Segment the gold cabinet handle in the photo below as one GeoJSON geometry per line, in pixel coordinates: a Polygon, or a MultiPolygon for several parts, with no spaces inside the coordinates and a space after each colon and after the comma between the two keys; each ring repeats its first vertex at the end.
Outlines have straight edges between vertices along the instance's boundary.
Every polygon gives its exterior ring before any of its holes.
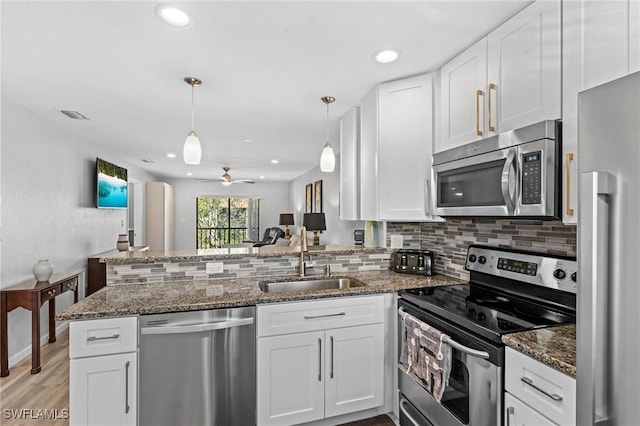
{"type": "Polygon", "coordinates": [[[495,132],[495,126],[492,125],[492,102],[491,91],[496,89],[496,88],[495,84],[491,83],[488,86],[488,130],[492,132],[495,132]]]}
{"type": "Polygon", "coordinates": [[[480,128],[480,98],[483,94],[482,90],[477,89],[476,94],[476,133],[478,136],[482,136],[483,132],[480,128]]]}
{"type": "Polygon", "coordinates": [[[566,214],[570,216],[574,216],[574,209],[570,207],[571,193],[571,163],[574,158],[574,153],[567,153],[566,156],[566,214]]]}

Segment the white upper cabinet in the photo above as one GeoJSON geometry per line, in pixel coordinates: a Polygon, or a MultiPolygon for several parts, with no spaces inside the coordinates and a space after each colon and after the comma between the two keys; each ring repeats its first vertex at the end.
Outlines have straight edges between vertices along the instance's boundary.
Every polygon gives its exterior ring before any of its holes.
{"type": "Polygon", "coordinates": [[[561,6],[560,1],[537,1],[526,8],[488,35],[487,41],[488,57],[488,83],[486,87],[487,111],[487,129],[493,134],[514,129],[547,119],[559,119],[561,115],[561,6]]]}
{"type": "Polygon", "coordinates": [[[377,221],[379,217],[378,210],[378,89],[377,87],[371,91],[362,99],[360,111],[360,157],[359,161],[360,179],[359,187],[360,219],[377,221]]]}
{"type": "Polygon", "coordinates": [[[563,72],[562,100],[563,104],[563,176],[564,180],[563,197],[563,223],[576,224],[578,215],[577,206],[578,134],[578,116],[577,97],[579,92],[640,70],[640,2],[635,0],[595,1],[589,0],[563,1],[563,72]]]}
{"type": "Polygon", "coordinates": [[[340,218],[343,220],[360,220],[359,185],[359,162],[360,130],[360,108],[356,106],[350,109],[340,120],[340,218]]]}
{"type": "Polygon", "coordinates": [[[527,7],[441,68],[440,100],[440,136],[435,144],[435,152],[448,149],[547,119],[558,119],[561,115],[561,14],[560,0],[552,1],[537,1],[527,7]]]}
{"type": "Polygon", "coordinates": [[[469,142],[486,137],[484,91],[487,79],[487,40],[484,38],[475,44],[441,68],[440,75],[441,80],[440,85],[441,94],[440,111],[441,120],[440,137],[434,146],[436,152],[445,150],[469,142]]]}
{"type": "Polygon", "coordinates": [[[430,191],[430,173],[433,142],[433,74],[424,74],[413,77],[381,84],[379,88],[378,181],[379,193],[379,220],[431,220],[430,191]]]}

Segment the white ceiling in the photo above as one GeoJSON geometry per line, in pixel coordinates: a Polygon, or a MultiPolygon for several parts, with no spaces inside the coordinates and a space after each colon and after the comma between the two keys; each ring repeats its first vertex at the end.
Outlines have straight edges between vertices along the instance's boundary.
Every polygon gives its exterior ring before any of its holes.
{"type": "Polygon", "coordinates": [[[159,20],[155,14],[156,1],[103,1],[3,1],[1,5],[2,67],[2,95],[96,146],[96,153],[112,161],[126,161],[159,176],[184,177],[191,171],[195,179],[220,177],[223,166],[230,166],[232,177],[288,181],[318,165],[324,141],[326,108],[319,98],[329,94],[337,99],[330,107],[332,144],[339,151],[338,119],[378,83],[434,70],[529,3],[525,1],[315,1],[205,1],[176,3],[194,19],[191,28],[175,28],[159,20]],[[203,85],[195,89],[195,127],[204,149],[200,166],[185,165],[182,160],[182,144],[190,129],[191,88],[184,81],[185,75],[203,79],[203,85]],[[373,53],[383,48],[398,48],[402,54],[396,63],[384,65],[374,62],[373,53]],[[75,109],[90,117],[90,121],[71,120],[56,111],[62,108],[75,109]],[[169,151],[178,155],[175,159],[165,158],[169,151]],[[270,159],[279,159],[279,165],[270,164],[270,159]],[[152,165],[140,159],[153,159],[152,165]]]}

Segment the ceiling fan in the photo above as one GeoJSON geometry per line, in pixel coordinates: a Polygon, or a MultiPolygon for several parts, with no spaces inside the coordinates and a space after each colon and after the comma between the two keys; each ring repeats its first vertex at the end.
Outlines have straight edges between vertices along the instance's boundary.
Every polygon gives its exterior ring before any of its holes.
{"type": "Polygon", "coordinates": [[[202,180],[202,182],[221,182],[222,184],[227,186],[232,184],[241,183],[254,184],[256,180],[250,179],[233,179],[229,173],[230,167],[222,167],[225,173],[217,180],[202,180]]]}

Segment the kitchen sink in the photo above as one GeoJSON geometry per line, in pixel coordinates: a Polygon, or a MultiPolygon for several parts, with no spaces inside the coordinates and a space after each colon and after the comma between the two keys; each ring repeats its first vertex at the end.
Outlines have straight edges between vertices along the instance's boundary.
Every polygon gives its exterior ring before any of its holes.
{"type": "Polygon", "coordinates": [[[335,289],[345,289],[366,286],[362,281],[347,277],[337,277],[335,278],[328,278],[306,279],[283,281],[270,282],[266,281],[260,282],[258,284],[261,291],[267,293],[282,293],[308,291],[335,289]]]}

